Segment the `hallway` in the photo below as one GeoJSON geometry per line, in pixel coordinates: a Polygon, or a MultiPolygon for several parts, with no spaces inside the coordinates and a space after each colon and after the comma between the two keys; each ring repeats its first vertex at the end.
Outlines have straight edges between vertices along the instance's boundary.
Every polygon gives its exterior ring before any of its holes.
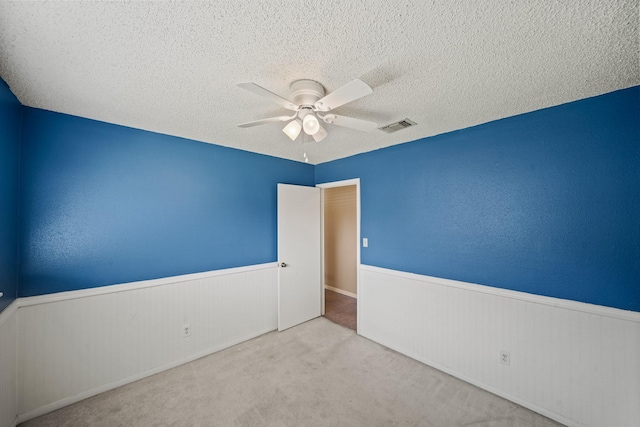
{"type": "Polygon", "coordinates": [[[357,331],[357,299],[326,289],[325,290],[325,318],[341,326],[357,331]]]}

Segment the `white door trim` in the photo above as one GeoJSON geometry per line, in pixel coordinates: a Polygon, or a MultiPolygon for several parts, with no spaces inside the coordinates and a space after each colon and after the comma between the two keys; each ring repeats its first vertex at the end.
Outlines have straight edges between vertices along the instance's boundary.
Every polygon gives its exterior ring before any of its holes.
{"type": "MultiPolygon", "coordinates": [[[[317,184],[315,186],[323,189],[355,185],[356,187],[356,266],[357,274],[356,293],[360,296],[360,275],[361,253],[361,213],[360,190],[360,178],[355,178],[346,180],[317,184]]],[[[322,270],[321,314],[324,315],[325,311],[324,291],[325,287],[324,272],[325,265],[324,264],[324,191],[321,191],[321,272],[322,270]]],[[[357,333],[360,334],[360,300],[358,297],[357,302],[357,333]]]]}

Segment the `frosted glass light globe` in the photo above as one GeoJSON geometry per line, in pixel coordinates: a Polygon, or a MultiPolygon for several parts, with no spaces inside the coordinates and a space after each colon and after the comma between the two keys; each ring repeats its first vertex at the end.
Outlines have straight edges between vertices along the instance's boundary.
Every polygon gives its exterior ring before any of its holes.
{"type": "Polygon", "coordinates": [[[283,128],[283,132],[293,141],[297,138],[301,131],[302,127],[298,121],[297,120],[293,120],[283,128]]]}
{"type": "Polygon", "coordinates": [[[303,128],[305,132],[309,135],[313,135],[317,133],[320,128],[320,126],[318,120],[315,116],[314,114],[308,114],[304,117],[303,122],[303,128]]]}

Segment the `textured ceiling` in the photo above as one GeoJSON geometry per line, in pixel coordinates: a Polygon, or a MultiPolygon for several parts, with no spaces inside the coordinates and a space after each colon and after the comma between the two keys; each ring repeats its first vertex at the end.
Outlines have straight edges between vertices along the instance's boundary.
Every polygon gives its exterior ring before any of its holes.
{"type": "Polygon", "coordinates": [[[319,163],[640,84],[638,0],[523,1],[409,1],[265,0],[261,1],[163,2],[0,2],[0,75],[25,105],[301,161],[306,151],[312,163],[319,163]],[[289,84],[299,78],[319,80],[329,92],[358,77],[374,88],[373,94],[334,110],[337,114],[353,116],[385,125],[407,117],[419,125],[390,135],[378,130],[368,133],[327,125],[329,136],[320,143],[291,142],[282,132],[282,122],[245,129],[235,127],[240,123],[290,112],[234,85],[240,81],[252,81],[284,97],[289,97],[289,84]]]}

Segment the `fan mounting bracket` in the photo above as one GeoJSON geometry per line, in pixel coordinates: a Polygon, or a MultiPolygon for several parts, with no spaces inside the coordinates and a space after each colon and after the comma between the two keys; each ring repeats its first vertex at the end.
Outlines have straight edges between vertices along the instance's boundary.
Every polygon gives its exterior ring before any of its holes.
{"type": "Polygon", "coordinates": [[[321,84],[313,80],[304,79],[294,81],[290,86],[291,98],[293,103],[299,106],[313,106],[317,101],[325,96],[325,89],[321,84]]]}

